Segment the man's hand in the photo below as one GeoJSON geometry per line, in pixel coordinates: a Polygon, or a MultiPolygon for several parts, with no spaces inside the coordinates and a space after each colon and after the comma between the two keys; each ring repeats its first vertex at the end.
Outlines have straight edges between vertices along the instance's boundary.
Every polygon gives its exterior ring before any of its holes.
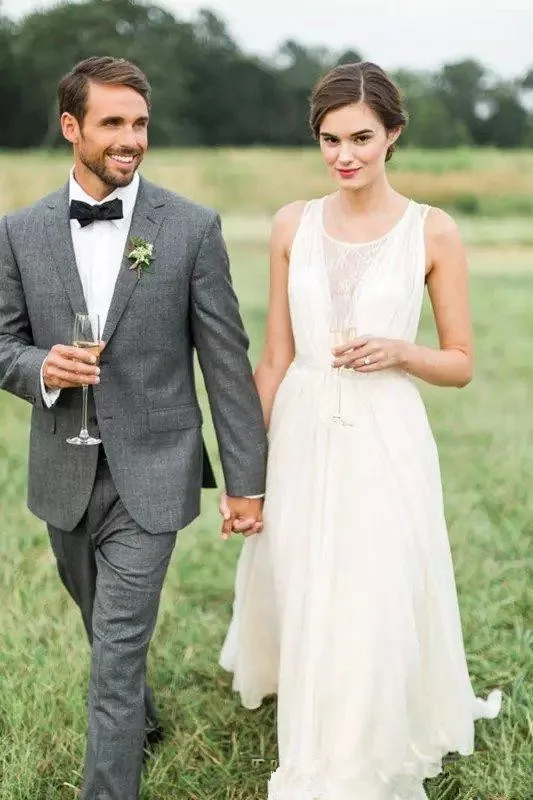
{"type": "Polygon", "coordinates": [[[224,519],[222,527],[222,539],[228,539],[232,532],[238,532],[246,536],[252,535],[261,532],[263,528],[262,517],[263,498],[255,499],[251,499],[243,497],[233,497],[229,496],[224,493],[221,498],[220,505],[220,512],[224,519]]]}
{"type": "Polygon", "coordinates": [[[43,364],[43,378],[46,389],[52,390],[70,388],[78,388],[83,385],[98,384],[99,380],[100,369],[97,365],[97,358],[89,352],[81,348],[65,345],[57,344],[52,347],[43,364]]]}

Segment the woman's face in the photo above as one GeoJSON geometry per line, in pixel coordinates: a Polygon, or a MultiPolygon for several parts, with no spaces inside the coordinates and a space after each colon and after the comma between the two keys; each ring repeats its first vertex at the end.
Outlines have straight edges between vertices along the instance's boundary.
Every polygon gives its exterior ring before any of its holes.
{"type": "Polygon", "coordinates": [[[363,102],[347,105],[329,112],[322,121],[319,134],[320,148],[329,172],[340,187],[351,189],[361,189],[371,184],[384,173],[387,150],[400,134],[400,128],[388,132],[379,117],[363,102]]]}

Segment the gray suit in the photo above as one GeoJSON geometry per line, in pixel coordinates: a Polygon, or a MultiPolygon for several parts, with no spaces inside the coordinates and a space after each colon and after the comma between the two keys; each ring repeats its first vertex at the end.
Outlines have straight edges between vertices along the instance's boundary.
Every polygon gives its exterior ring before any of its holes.
{"type": "MultiPolygon", "coordinates": [[[[61,577],[82,611],[93,652],[89,706],[89,739],[83,793],[85,800],[133,800],[137,798],[141,756],[145,656],[156,617],[160,590],[177,531],[198,515],[201,484],[214,485],[201,434],[202,419],[194,384],[193,351],[197,352],[207,388],[228,493],[236,496],[262,494],[265,480],[266,433],[247,355],[247,342],[230,279],[227,256],[217,214],[141,179],[130,233],[154,244],[154,258],[149,272],[138,279],[125,254],[102,338],[107,342],[101,361],[101,382],[91,391],[90,429],[101,436],[105,449],[68,446],[64,439],[79,430],[81,401],[80,390],[63,390],[55,407],[46,409],[40,393],[40,369],[47,352],[56,343],[70,343],[74,313],[87,310],[73,252],[68,215],[68,186],[31,206],[0,221],[0,387],[32,402],[28,495],[29,509],[47,522],[61,577]]],[[[148,692],[145,701],[147,715],[153,717],[148,692]]]]}

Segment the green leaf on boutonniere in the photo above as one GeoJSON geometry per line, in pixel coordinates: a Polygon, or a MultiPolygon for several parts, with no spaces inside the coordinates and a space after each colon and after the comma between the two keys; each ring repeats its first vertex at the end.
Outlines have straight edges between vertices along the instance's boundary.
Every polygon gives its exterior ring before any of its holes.
{"type": "Polygon", "coordinates": [[[139,280],[143,273],[149,271],[150,264],[153,259],[153,244],[147,242],[141,238],[136,236],[131,236],[131,244],[132,250],[128,254],[128,258],[132,260],[133,262],[129,269],[132,270],[137,270],[138,278],[139,280]]]}

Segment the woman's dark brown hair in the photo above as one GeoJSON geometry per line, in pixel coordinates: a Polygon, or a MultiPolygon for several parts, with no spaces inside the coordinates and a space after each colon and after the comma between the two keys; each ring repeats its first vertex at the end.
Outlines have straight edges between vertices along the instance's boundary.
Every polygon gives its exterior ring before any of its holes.
{"type": "MultiPolygon", "coordinates": [[[[387,131],[406,126],[408,118],[402,102],[402,96],[399,89],[384,71],[376,64],[366,61],[340,65],[329,71],[314,87],[311,98],[310,125],[316,140],[319,136],[321,123],[329,112],[354,103],[364,102],[379,118],[387,131]]],[[[394,144],[388,148],[386,160],[390,159],[395,148],[394,144]]]]}
{"type": "Polygon", "coordinates": [[[87,99],[89,83],[126,86],[136,91],[143,97],[150,109],[151,87],[146,77],[139,67],[126,60],[106,56],[104,57],[90,57],[76,64],[71,71],[62,78],[58,86],[58,94],[59,114],[68,113],[75,117],[81,125],[87,110],[87,99]]]}

